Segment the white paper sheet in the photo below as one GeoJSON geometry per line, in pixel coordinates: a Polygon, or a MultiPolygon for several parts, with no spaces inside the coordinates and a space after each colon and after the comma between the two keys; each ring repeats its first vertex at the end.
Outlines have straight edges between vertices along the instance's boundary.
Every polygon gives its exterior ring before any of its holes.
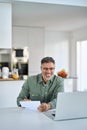
{"type": "Polygon", "coordinates": [[[39,110],[36,108],[40,105],[40,101],[20,101],[21,106],[25,108],[27,108],[31,110],[39,110]]]}

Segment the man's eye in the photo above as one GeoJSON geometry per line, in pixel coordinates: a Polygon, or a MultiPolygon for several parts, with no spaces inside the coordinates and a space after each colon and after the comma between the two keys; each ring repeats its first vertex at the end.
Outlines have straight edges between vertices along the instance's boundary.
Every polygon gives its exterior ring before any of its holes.
{"type": "Polygon", "coordinates": [[[53,70],[56,68],[42,68],[47,71],[48,70],[52,71],[53,70]]]}

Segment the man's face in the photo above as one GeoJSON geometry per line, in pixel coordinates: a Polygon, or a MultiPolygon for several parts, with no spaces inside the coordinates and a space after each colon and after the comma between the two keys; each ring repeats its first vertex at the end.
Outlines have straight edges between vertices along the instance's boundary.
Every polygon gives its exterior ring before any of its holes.
{"type": "Polygon", "coordinates": [[[55,65],[51,62],[47,63],[43,63],[41,66],[42,75],[44,82],[46,82],[51,79],[51,77],[54,75],[55,65]]]}

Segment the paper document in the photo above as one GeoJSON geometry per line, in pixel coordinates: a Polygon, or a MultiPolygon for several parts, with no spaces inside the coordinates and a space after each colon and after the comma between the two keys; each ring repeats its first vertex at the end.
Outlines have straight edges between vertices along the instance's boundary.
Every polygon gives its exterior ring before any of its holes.
{"type": "Polygon", "coordinates": [[[20,101],[21,106],[32,110],[37,110],[37,108],[40,104],[40,101],[20,101]]]}

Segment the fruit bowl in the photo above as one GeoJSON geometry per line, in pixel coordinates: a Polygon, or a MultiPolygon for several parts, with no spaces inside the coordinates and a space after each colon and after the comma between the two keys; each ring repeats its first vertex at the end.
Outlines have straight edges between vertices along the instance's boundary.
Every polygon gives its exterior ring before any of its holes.
{"type": "Polygon", "coordinates": [[[66,69],[63,69],[57,73],[57,75],[63,78],[66,78],[68,74],[67,73],[65,70],[66,69]]]}

